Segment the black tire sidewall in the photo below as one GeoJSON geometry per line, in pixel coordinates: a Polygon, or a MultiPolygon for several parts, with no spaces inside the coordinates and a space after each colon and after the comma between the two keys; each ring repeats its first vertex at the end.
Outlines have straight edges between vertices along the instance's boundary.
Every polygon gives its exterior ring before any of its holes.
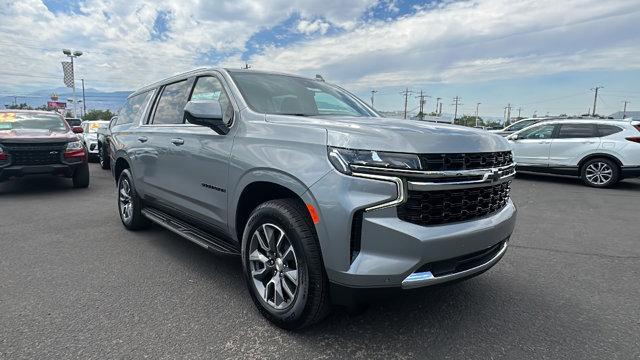
{"type": "Polygon", "coordinates": [[[72,181],[75,188],[85,188],[89,186],[90,179],[89,166],[87,162],[81,166],[77,168],[73,175],[72,181]]]}
{"type": "Polygon", "coordinates": [[[100,146],[98,155],[99,161],[100,164],[102,169],[107,169],[109,168],[109,164],[107,156],[103,146],[100,146]]]}
{"type": "Polygon", "coordinates": [[[309,269],[304,242],[299,239],[305,235],[298,226],[275,206],[271,206],[276,202],[272,201],[260,206],[253,212],[248,221],[243,235],[242,248],[242,260],[244,273],[251,297],[263,315],[278,326],[288,329],[299,327],[305,320],[308,305],[309,289],[309,269]],[[258,295],[252,279],[248,258],[249,254],[250,238],[258,227],[266,223],[272,223],[282,228],[285,232],[295,251],[299,269],[297,293],[293,304],[282,310],[275,309],[269,305],[258,295]]]}
{"type": "Polygon", "coordinates": [[[591,187],[600,188],[604,188],[614,186],[619,181],[620,175],[620,171],[618,165],[614,162],[608,159],[604,158],[594,158],[584,163],[581,169],[581,178],[585,184],[591,187]],[[612,170],[612,177],[608,183],[602,184],[596,184],[592,183],[587,179],[586,174],[586,170],[589,165],[598,162],[602,162],[607,164],[612,170]]]}

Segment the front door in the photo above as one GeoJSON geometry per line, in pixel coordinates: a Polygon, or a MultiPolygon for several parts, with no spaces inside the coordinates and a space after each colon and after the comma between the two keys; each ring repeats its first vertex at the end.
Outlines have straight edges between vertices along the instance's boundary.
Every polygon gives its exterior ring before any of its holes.
{"type": "Polygon", "coordinates": [[[515,162],[520,166],[548,167],[549,163],[549,155],[551,143],[551,139],[555,128],[555,124],[543,124],[518,133],[518,138],[515,140],[509,140],[513,150],[515,162]]]}

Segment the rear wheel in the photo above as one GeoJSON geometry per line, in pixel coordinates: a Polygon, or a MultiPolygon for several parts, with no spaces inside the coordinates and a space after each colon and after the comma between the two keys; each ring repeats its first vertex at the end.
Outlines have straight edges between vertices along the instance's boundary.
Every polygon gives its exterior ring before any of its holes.
{"type": "Polygon", "coordinates": [[[102,169],[109,169],[110,165],[108,156],[105,151],[104,146],[99,146],[98,156],[100,165],[102,169]]]}
{"type": "Polygon", "coordinates": [[[619,180],[620,169],[617,164],[610,160],[605,158],[596,158],[587,161],[582,167],[581,172],[581,177],[584,183],[589,186],[603,188],[615,185],[619,180]]]}
{"type": "Polygon", "coordinates": [[[88,164],[84,164],[75,170],[75,172],[72,178],[74,188],[86,188],[89,186],[90,180],[90,176],[88,164]]]}
{"type": "Polygon", "coordinates": [[[242,243],[242,259],[247,285],[252,298],[260,313],[277,326],[287,329],[295,329],[308,326],[320,320],[328,314],[330,307],[328,293],[328,282],[324,269],[317,237],[312,223],[305,211],[294,199],[271,200],[260,205],[252,212],[245,228],[242,243]]]}
{"type": "Polygon", "coordinates": [[[136,230],[143,229],[149,226],[150,222],[141,212],[141,201],[134,187],[129,169],[124,169],[120,175],[118,182],[118,208],[120,217],[123,224],[128,230],[136,230]]]}

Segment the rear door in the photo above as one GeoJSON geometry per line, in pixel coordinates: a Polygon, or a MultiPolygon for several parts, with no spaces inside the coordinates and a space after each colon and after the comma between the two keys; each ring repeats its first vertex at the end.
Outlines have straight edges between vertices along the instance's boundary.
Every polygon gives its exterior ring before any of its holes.
{"type": "Polygon", "coordinates": [[[591,123],[564,123],[559,125],[559,128],[551,141],[550,157],[549,159],[550,167],[577,167],[579,161],[587,155],[596,152],[600,147],[601,140],[598,135],[596,125],[591,123]]]}
{"type": "Polygon", "coordinates": [[[552,124],[542,124],[523,131],[518,136],[518,140],[509,140],[513,150],[515,162],[520,166],[548,167],[549,163],[549,154],[551,143],[551,139],[555,129],[556,125],[552,124]]]}

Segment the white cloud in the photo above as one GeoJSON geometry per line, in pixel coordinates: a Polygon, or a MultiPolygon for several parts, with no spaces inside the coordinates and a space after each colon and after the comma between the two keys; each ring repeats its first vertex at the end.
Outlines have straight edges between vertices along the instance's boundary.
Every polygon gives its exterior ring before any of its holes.
{"type": "MultiPolygon", "coordinates": [[[[61,48],[66,47],[86,51],[77,64],[78,76],[86,78],[88,86],[109,89],[133,89],[146,83],[199,66],[219,64],[235,67],[243,63],[240,57],[253,35],[295,16],[300,18],[292,30],[314,36],[299,43],[278,47],[264,44],[263,51],[248,60],[255,68],[294,72],[310,75],[321,73],[329,80],[362,88],[432,83],[457,83],[532,76],[579,70],[621,70],[638,68],[640,34],[636,30],[640,6],[637,0],[519,0],[497,0],[447,1],[419,9],[415,14],[402,16],[394,20],[362,21],[362,16],[370,10],[376,0],[356,0],[346,3],[342,0],[237,0],[233,1],[163,0],[87,0],[81,4],[81,14],[72,15],[52,12],[39,0],[0,1],[0,46],[3,56],[3,68],[0,72],[0,90],[18,89],[26,84],[48,86],[61,84],[61,80],[41,78],[37,76],[60,77],[61,48]],[[154,41],[154,22],[160,11],[169,14],[169,30],[160,41],[154,41]],[[326,35],[331,26],[343,30],[337,35],[326,35]],[[36,77],[15,77],[8,73],[21,73],[36,77]]],[[[390,10],[398,9],[394,0],[383,3],[390,10]]]]}
{"type": "Polygon", "coordinates": [[[304,20],[300,20],[297,25],[296,28],[299,32],[304,34],[309,35],[316,33],[323,35],[327,32],[330,27],[330,24],[318,19],[319,20],[312,21],[304,20]]]}

